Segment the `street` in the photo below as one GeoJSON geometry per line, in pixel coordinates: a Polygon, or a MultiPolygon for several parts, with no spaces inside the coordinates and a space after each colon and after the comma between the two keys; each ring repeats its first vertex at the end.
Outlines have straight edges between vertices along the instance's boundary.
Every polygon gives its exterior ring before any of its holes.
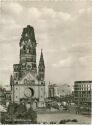
{"type": "MultiPolygon", "coordinates": [[[[54,113],[52,114],[39,114],[37,115],[37,119],[38,123],[42,123],[45,122],[49,123],[53,121],[54,122],[59,123],[61,119],[62,120],[66,120],[71,119],[71,120],[76,119],[79,121],[77,123],[80,124],[91,124],[91,117],[90,116],[86,116],[74,114],[66,113],[54,113]]],[[[75,124],[76,124],[76,123],[75,123],[75,124]]]]}

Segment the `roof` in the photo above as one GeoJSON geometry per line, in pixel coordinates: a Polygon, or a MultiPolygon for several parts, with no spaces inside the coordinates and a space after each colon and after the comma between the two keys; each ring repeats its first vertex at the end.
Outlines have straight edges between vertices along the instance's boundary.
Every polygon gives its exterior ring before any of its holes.
{"type": "Polygon", "coordinates": [[[36,77],[30,72],[29,72],[23,76],[20,80],[20,83],[24,81],[24,79],[26,79],[33,80],[37,82],[37,77],[36,77]]]}
{"type": "Polygon", "coordinates": [[[84,81],[76,81],[73,83],[92,83],[92,81],[91,80],[88,80],[84,81]]]}
{"type": "Polygon", "coordinates": [[[40,67],[44,66],[45,69],[45,67],[43,55],[42,49],[41,48],[41,53],[40,57],[39,66],[40,67]]]}

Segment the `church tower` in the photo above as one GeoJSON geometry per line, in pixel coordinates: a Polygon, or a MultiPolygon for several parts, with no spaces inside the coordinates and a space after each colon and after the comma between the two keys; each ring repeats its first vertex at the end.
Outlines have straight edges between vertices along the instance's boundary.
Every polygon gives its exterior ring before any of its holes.
{"type": "Polygon", "coordinates": [[[35,77],[37,75],[37,71],[36,60],[36,44],[37,46],[35,38],[34,29],[32,26],[28,25],[25,29],[24,27],[21,37],[20,42],[20,61],[21,69],[20,76],[22,77],[24,75],[28,72],[31,72],[35,77]]]}
{"type": "MultiPolygon", "coordinates": [[[[36,56],[36,46],[37,44],[35,38],[34,28],[32,26],[28,25],[24,28],[22,33],[19,45],[20,47],[20,59],[19,64],[14,64],[13,67],[13,74],[10,79],[10,82],[12,93],[11,97],[13,102],[20,103],[20,100],[23,99],[27,99],[29,103],[30,102],[32,98],[34,101],[34,105],[40,107],[44,107],[45,105],[45,83],[44,79],[45,75],[45,66],[43,57],[43,53],[41,49],[41,54],[38,69],[37,71],[36,56]],[[38,70],[38,74],[37,72],[38,70]]],[[[24,102],[27,103],[27,101],[24,102]]]]}
{"type": "Polygon", "coordinates": [[[43,53],[41,49],[40,62],[39,60],[38,73],[38,77],[39,81],[40,81],[44,82],[45,74],[45,66],[44,62],[43,53]]]}

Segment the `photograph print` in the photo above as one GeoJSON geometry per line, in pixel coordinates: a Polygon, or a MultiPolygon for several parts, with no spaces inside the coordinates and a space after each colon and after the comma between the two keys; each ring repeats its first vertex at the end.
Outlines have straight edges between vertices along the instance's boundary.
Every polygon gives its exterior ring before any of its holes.
{"type": "Polygon", "coordinates": [[[0,125],[5,124],[87,124],[91,124],[92,85],[92,0],[13,0],[1,0],[0,3],[0,125]]]}

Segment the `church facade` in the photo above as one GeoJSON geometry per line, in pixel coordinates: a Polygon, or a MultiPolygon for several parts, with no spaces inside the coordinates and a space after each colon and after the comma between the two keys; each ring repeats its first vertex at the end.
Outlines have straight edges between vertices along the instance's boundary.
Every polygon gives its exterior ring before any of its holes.
{"type": "Polygon", "coordinates": [[[20,103],[21,100],[27,100],[24,102],[29,103],[33,100],[33,103],[34,101],[36,107],[45,107],[45,79],[44,81],[45,75],[45,66],[44,62],[43,53],[41,49],[40,61],[39,59],[39,64],[37,67],[36,56],[36,47],[37,45],[35,37],[34,28],[31,26],[29,25],[25,28],[24,28],[22,33],[19,45],[20,47],[20,59],[19,64],[14,64],[13,67],[13,75],[11,75],[10,82],[11,89],[12,93],[11,98],[12,98],[12,102],[19,103],[20,103]]]}

